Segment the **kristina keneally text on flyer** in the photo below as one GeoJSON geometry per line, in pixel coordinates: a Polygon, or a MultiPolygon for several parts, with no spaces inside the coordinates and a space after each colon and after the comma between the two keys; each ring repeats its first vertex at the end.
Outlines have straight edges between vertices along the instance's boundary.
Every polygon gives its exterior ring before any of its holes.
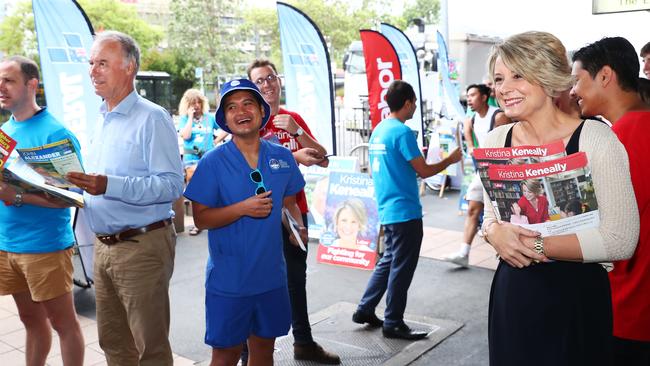
{"type": "Polygon", "coordinates": [[[540,232],[542,236],[569,234],[587,228],[597,227],[599,223],[598,203],[597,202],[587,156],[583,151],[565,157],[533,164],[509,165],[489,165],[488,170],[488,178],[495,197],[494,207],[497,215],[502,221],[507,221],[540,232]]]}

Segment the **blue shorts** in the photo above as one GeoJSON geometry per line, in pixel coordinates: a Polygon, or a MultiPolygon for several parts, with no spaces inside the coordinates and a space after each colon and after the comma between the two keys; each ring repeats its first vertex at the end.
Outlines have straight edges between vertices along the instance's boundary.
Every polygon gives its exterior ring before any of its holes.
{"type": "Polygon", "coordinates": [[[206,292],[206,326],[205,343],[214,348],[228,348],[237,346],[245,342],[251,334],[264,338],[274,338],[288,334],[291,323],[291,307],[287,287],[282,287],[277,289],[256,295],[241,297],[229,297],[206,292]]]}

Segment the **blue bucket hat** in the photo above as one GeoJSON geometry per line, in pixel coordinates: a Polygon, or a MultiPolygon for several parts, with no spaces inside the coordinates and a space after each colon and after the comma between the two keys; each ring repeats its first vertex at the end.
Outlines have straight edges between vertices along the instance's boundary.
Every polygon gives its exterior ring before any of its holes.
{"type": "Polygon", "coordinates": [[[263,107],[264,111],[264,115],[260,129],[264,128],[270,118],[271,112],[270,106],[264,99],[258,88],[254,83],[247,79],[236,79],[225,83],[222,87],[220,93],[220,103],[215,115],[216,121],[220,128],[229,133],[233,132],[227,127],[222,103],[226,96],[236,91],[245,90],[251,91],[263,107]]]}

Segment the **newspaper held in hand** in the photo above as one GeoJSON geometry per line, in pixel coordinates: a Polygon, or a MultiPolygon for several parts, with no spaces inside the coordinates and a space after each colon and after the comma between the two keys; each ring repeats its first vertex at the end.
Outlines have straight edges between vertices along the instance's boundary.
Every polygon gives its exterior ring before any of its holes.
{"type": "MultiPolygon", "coordinates": [[[[556,159],[566,156],[565,146],[561,140],[544,145],[538,146],[529,145],[513,147],[499,148],[474,148],[472,157],[476,171],[478,173],[484,188],[492,202],[497,202],[496,197],[497,193],[492,182],[488,177],[488,167],[495,165],[515,165],[535,163],[556,159]]],[[[496,213],[497,217],[502,216],[496,213]]]]}
{"type": "Polygon", "coordinates": [[[28,164],[31,168],[43,176],[47,184],[61,188],[69,188],[76,186],[68,181],[64,176],[69,172],[84,172],[83,168],[79,159],[77,150],[72,142],[68,138],[63,140],[42,146],[16,150],[24,162],[28,164]]]}
{"type": "Polygon", "coordinates": [[[599,223],[598,205],[587,157],[583,151],[561,158],[534,164],[510,165],[489,165],[487,177],[494,195],[492,203],[498,217],[503,221],[507,221],[540,232],[542,237],[575,233],[584,229],[597,227],[599,223]]]}
{"type": "Polygon", "coordinates": [[[16,146],[17,142],[4,132],[5,131],[0,130],[0,170],[2,170],[7,160],[16,146]]]}
{"type": "Polygon", "coordinates": [[[17,188],[29,193],[45,193],[77,207],[84,207],[83,195],[66,189],[74,186],[64,178],[66,173],[72,171],[84,172],[73,144],[67,139],[53,143],[43,146],[27,149],[16,149],[8,158],[5,166],[0,175],[0,180],[17,188]],[[23,156],[28,159],[24,161],[23,156]]]}
{"type": "Polygon", "coordinates": [[[291,237],[293,237],[298,244],[301,249],[306,252],[306,248],[301,238],[300,233],[300,227],[297,222],[286,208],[282,207],[282,220],[283,224],[288,231],[291,237]]]}

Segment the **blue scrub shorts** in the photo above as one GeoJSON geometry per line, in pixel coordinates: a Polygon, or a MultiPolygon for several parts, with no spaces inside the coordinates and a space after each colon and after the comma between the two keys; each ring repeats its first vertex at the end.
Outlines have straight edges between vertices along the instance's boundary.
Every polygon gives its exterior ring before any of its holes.
{"type": "Polygon", "coordinates": [[[228,348],[240,345],[246,341],[251,334],[264,338],[274,338],[288,334],[291,323],[291,306],[287,286],[252,296],[238,297],[229,297],[206,292],[206,326],[205,343],[214,348],[228,348]]]}

